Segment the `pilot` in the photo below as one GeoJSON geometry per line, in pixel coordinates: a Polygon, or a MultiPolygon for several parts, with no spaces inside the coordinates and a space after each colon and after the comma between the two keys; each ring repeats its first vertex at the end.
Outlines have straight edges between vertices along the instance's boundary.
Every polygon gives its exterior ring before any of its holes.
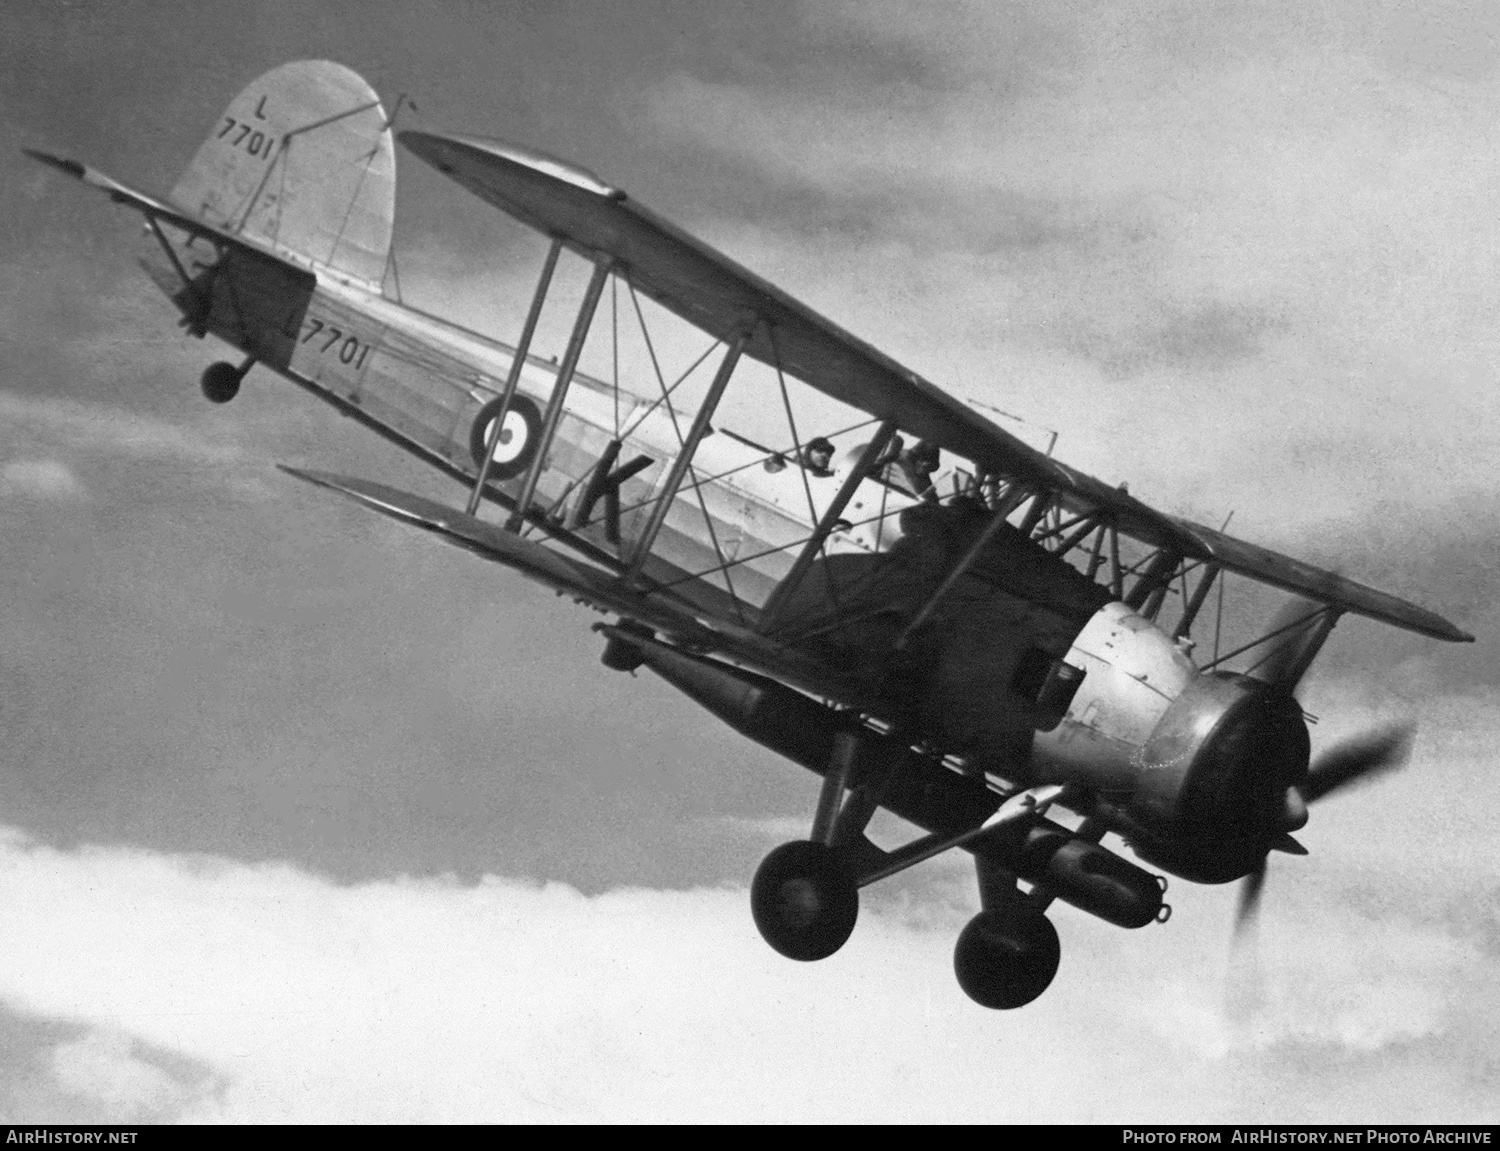
{"type": "Polygon", "coordinates": [[[931,476],[937,471],[940,461],[939,447],[931,441],[923,440],[901,453],[897,460],[897,465],[912,492],[925,500],[937,500],[937,495],[931,476]]]}
{"type": "Polygon", "coordinates": [[[802,463],[806,471],[817,477],[828,477],[834,474],[831,466],[835,446],[827,439],[820,436],[811,440],[804,446],[802,463]]]}

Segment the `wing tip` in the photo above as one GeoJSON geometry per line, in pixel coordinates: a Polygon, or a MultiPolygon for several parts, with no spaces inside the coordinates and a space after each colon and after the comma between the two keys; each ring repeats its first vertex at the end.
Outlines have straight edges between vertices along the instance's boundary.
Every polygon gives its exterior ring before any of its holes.
{"type": "Polygon", "coordinates": [[[86,179],[87,169],[81,162],[37,149],[22,147],[22,152],[32,159],[61,171],[77,179],[82,180],[86,179]]]}
{"type": "MultiPolygon", "coordinates": [[[[1459,643],[1473,643],[1477,638],[1435,613],[1417,608],[1423,618],[1419,621],[1411,620],[1397,625],[1442,642],[1459,643]]],[[[1378,622],[1395,622],[1383,619],[1378,622]]]]}
{"type": "Polygon", "coordinates": [[[1356,606],[1344,605],[1349,612],[1377,622],[1442,642],[1457,643],[1473,643],[1477,637],[1462,630],[1443,618],[1419,608],[1422,617],[1417,618],[1405,613],[1398,614],[1387,611],[1369,610],[1356,606]]]}
{"type": "Polygon", "coordinates": [[[276,467],[283,472],[306,483],[327,488],[337,488],[336,477],[329,473],[305,469],[282,463],[277,463],[276,467]]]}

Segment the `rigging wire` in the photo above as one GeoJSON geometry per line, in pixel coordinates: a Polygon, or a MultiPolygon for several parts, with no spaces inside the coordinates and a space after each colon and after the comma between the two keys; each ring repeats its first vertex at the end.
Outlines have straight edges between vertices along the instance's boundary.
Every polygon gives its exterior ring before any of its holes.
{"type": "MultiPolygon", "coordinates": [[[[1227,572],[1220,576],[1217,591],[1217,602],[1214,647],[1214,664],[1219,661],[1220,642],[1222,625],[1224,600],[1224,590],[1227,579],[1227,572]]],[[[1221,525],[1220,534],[1226,530],[1234,515],[1234,510],[1231,510],[1221,525]]]]}
{"type": "Polygon", "coordinates": [[[613,384],[614,437],[617,441],[621,439],[620,397],[619,356],[618,295],[618,276],[611,276],[611,327],[613,374],[612,378],[613,384]]]}

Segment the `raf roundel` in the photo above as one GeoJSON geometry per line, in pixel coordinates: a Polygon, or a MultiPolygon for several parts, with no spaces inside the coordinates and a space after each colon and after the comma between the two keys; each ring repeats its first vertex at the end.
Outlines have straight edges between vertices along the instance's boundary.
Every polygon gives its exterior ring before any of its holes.
{"type": "MultiPolygon", "coordinates": [[[[541,430],[541,413],[533,401],[522,395],[515,395],[511,401],[499,439],[495,446],[489,476],[495,479],[510,479],[522,473],[530,463],[535,453],[541,430]]],[[[483,405],[475,419],[470,432],[470,452],[476,468],[482,467],[487,443],[503,401],[499,396],[483,405]]]]}

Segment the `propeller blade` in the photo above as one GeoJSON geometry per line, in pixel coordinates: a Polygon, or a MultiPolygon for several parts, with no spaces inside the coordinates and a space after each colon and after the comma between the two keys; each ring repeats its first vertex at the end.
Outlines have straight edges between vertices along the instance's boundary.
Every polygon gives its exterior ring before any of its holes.
{"type": "Polygon", "coordinates": [[[1267,869],[1267,858],[1263,856],[1257,867],[1242,880],[1234,930],[1236,938],[1243,936],[1257,918],[1261,895],[1265,881],[1267,869]]]}
{"type": "Polygon", "coordinates": [[[1290,835],[1284,833],[1276,839],[1254,869],[1242,879],[1234,927],[1234,937],[1236,941],[1242,940],[1257,920],[1268,868],[1269,852],[1274,851],[1306,855],[1306,849],[1290,835]]]}
{"type": "Polygon", "coordinates": [[[1346,740],[1319,755],[1310,768],[1306,779],[1299,788],[1305,800],[1310,803],[1361,780],[1367,780],[1403,767],[1409,758],[1415,734],[1415,725],[1404,723],[1346,740]]]}
{"type": "Polygon", "coordinates": [[[1288,788],[1283,800],[1282,831],[1288,833],[1299,830],[1307,824],[1309,816],[1306,800],[1299,787],[1294,786],[1288,788]]]}

